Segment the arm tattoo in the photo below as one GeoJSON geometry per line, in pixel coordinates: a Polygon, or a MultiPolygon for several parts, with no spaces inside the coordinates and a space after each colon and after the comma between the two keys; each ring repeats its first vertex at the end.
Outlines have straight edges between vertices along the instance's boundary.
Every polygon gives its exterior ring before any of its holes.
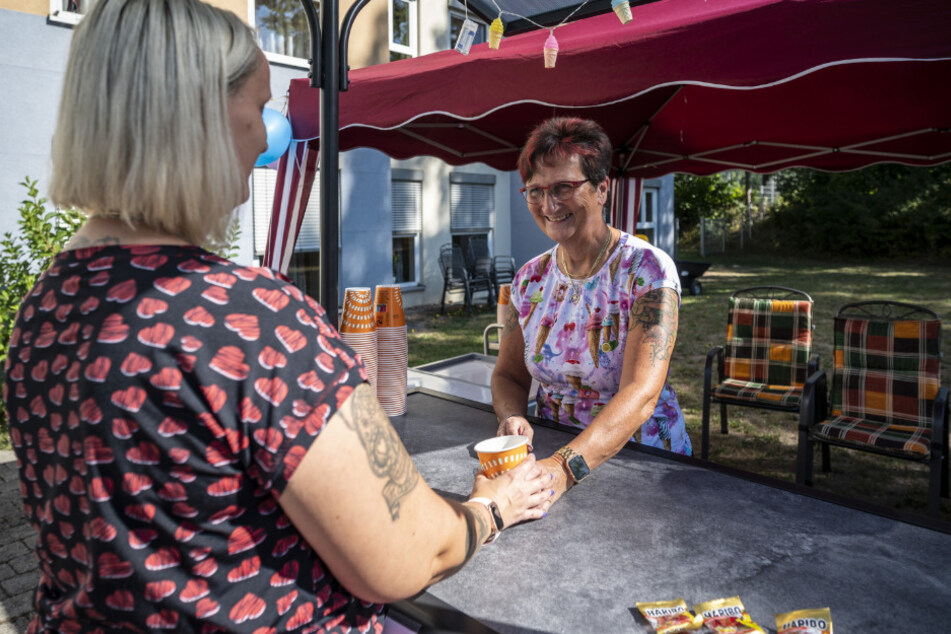
{"type": "Polygon", "coordinates": [[[644,341],[650,345],[652,366],[659,362],[669,361],[674,346],[675,332],[673,325],[673,319],[676,314],[676,307],[670,294],[662,289],[656,289],[646,293],[631,307],[630,318],[631,328],[637,327],[644,330],[644,341]]]}
{"type": "Polygon", "coordinates": [[[392,520],[398,520],[400,501],[415,488],[419,475],[410,457],[387,419],[383,416],[374,396],[368,386],[360,385],[351,396],[352,410],[349,416],[340,412],[348,427],[356,432],[366,452],[370,468],[375,475],[386,480],[383,490],[383,496],[387,504],[392,520]]]}
{"type": "Polygon", "coordinates": [[[465,566],[474,556],[478,550],[480,545],[487,539],[490,533],[490,529],[484,517],[479,513],[468,507],[463,504],[459,504],[466,523],[466,553],[463,561],[446,572],[443,579],[453,575],[465,566]]]}
{"type": "Polygon", "coordinates": [[[501,335],[501,339],[505,339],[517,332],[520,332],[519,316],[518,311],[513,304],[510,304],[505,313],[505,319],[501,335]]]}

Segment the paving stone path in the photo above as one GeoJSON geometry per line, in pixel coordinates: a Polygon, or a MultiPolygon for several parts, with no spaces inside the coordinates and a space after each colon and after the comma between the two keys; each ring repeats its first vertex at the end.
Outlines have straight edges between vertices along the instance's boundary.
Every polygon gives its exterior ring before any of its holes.
{"type": "Polygon", "coordinates": [[[26,521],[22,507],[16,459],[12,451],[0,450],[0,634],[20,634],[24,632],[32,613],[33,591],[37,583],[38,571],[33,549],[35,543],[34,532],[26,521]]]}

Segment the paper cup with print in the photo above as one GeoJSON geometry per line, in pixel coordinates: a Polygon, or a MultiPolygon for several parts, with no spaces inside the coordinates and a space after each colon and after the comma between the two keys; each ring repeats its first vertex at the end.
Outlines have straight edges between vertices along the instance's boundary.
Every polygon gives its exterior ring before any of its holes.
{"type": "Polygon", "coordinates": [[[377,387],[378,365],[377,336],[374,311],[373,290],[368,287],[352,287],[345,289],[343,307],[339,330],[341,339],[351,347],[361,358],[367,373],[369,383],[376,393],[377,387]]]}
{"type": "Polygon", "coordinates": [[[479,458],[483,473],[487,477],[492,479],[514,468],[527,457],[528,449],[528,437],[523,435],[505,435],[483,440],[475,445],[475,450],[479,458]]]}
{"type": "Polygon", "coordinates": [[[380,285],[376,287],[375,298],[375,313],[376,311],[375,323],[377,328],[394,327],[401,327],[405,326],[405,317],[402,300],[401,289],[399,285],[380,285]]]}
{"type": "Polygon", "coordinates": [[[376,330],[374,310],[374,300],[369,287],[351,287],[345,289],[342,316],[340,323],[340,333],[368,334],[376,330]]]}
{"type": "Polygon", "coordinates": [[[497,323],[504,323],[506,313],[510,304],[511,288],[511,283],[500,284],[499,291],[499,296],[497,306],[497,323]]]}

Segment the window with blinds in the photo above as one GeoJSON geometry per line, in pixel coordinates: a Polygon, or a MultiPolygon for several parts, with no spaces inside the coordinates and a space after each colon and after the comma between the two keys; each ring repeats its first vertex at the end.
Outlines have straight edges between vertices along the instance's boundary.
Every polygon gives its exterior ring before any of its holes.
{"type": "Polygon", "coordinates": [[[392,185],[392,210],[393,222],[392,229],[394,234],[405,233],[415,233],[421,231],[421,211],[422,183],[417,181],[407,181],[393,180],[392,185]]]}
{"type": "Polygon", "coordinates": [[[394,179],[391,184],[393,267],[394,282],[400,284],[416,284],[420,278],[420,246],[422,195],[422,183],[417,180],[398,180],[394,179]]]}
{"type": "Polygon", "coordinates": [[[494,185],[477,183],[451,183],[450,199],[451,209],[451,232],[487,232],[491,230],[494,211],[494,185]]]}
{"type": "MultiPolygon", "coordinates": [[[[253,204],[253,227],[255,256],[263,256],[266,247],[276,185],[277,170],[265,168],[254,168],[252,176],[253,204]]],[[[319,169],[314,180],[297,243],[294,251],[318,251],[320,243],[319,232],[319,169]]]]}

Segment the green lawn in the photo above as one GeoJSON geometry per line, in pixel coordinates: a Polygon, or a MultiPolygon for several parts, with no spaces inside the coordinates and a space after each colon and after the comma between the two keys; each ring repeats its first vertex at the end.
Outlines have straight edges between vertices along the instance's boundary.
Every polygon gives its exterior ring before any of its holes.
{"type": "MultiPolygon", "coordinates": [[[[707,351],[724,340],[728,296],[737,289],[759,285],[783,285],[806,291],[815,299],[815,351],[821,356],[821,367],[831,374],[833,316],[841,305],[854,301],[888,299],[924,305],[951,320],[951,266],[915,263],[849,263],[747,255],[726,254],[702,258],[713,264],[701,279],[703,294],[683,297],[678,338],[669,380],[679,395],[695,450],[699,453],[700,441],[703,367],[707,351]]],[[[796,415],[748,408],[729,408],[730,434],[719,434],[718,407],[711,414],[711,461],[789,481],[794,480],[797,444],[796,415]]],[[[832,473],[822,475],[817,457],[814,481],[817,488],[916,512],[927,512],[928,471],[924,465],[832,448],[832,473]]],[[[416,313],[409,322],[409,365],[417,365],[482,349],[483,328],[495,320],[495,311],[486,309],[483,301],[469,317],[456,300],[445,315],[416,313]]],[[[951,360],[942,365],[942,386],[951,386],[951,360]]],[[[942,349],[945,360],[951,359],[951,342],[944,327],[942,349]]],[[[942,500],[942,518],[951,521],[951,500],[942,500]]],[[[699,255],[684,254],[682,260],[700,260],[699,255]]]]}

